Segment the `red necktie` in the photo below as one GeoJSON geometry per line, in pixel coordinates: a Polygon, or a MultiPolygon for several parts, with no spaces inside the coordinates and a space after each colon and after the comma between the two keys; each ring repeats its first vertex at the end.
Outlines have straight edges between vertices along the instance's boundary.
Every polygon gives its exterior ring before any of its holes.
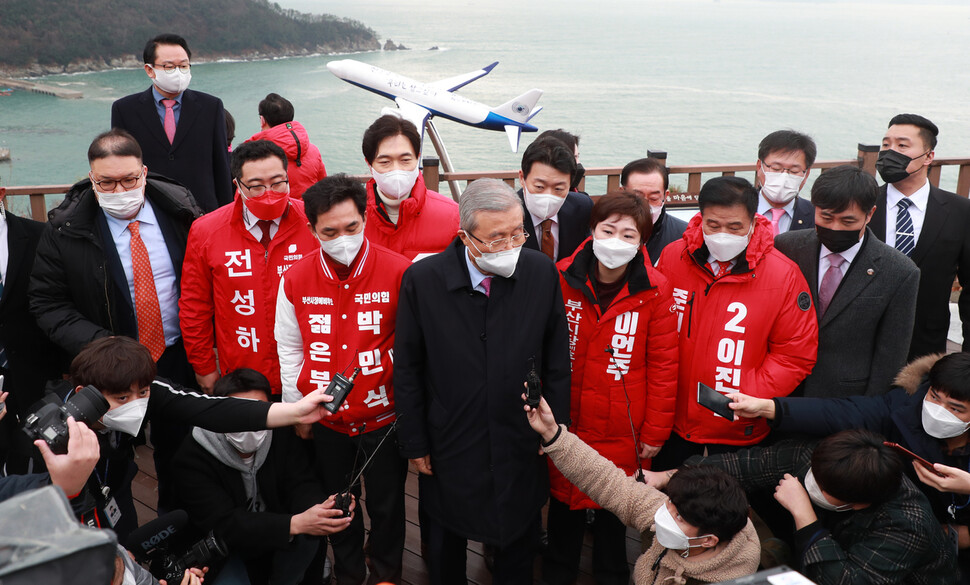
{"type": "Polygon", "coordinates": [[[552,232],[552,219],[547,219],[539,223],[541,235],[541,251],[555,262],[555,244],[552,232]]]}
{"type": "Polygon", "coordinates": [[[160,101],[165,108],[164,120],[163,124],[166,135],[170,143],[173,143],[176,131],[176,122],[173,107],[176,103],[176,100],[172,99],[164,99],[160,101]]]}
{"type": "Polygon", "coordinates": [[[135,297],[135,305],[138,333],[138,340],[150,350],[153,360],[157,361],[165,349],[165,340],[158,297],[148,252],[140,236],[138,221],[132,221],[128,226],[131,236],[130,241],[135,297]]]}
{"type": "Polygon", "coordinates": [[[261,235],[260,242],[263,247],[267,250],[271,239],[270,231],[273,224],[273,220],[258,220],[257,224],[261,230],[261,235]]]}
{"type": "MultiPolygon", "coordinates": [[[[729,273],[730,269],[730,262],[719,262],[718,265],[719,265],[717,273],[715,275],[715,280],[720,278],[729,273]]],[[[713,266],[708,261],[707,265],[709,269],[713,274],[713,266]]]]}

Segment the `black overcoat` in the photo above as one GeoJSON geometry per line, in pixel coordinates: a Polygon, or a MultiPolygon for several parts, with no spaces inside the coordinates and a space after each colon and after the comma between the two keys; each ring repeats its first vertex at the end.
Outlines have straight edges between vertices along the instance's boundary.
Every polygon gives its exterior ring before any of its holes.
{"type": "Polygon", "coordinates": [[[394,362],[394,386],[402,456],[415,459],[430,454],[433,476],[420,476],[420,495],[425,511],[448,529],[469,539],[501,545],[520,537],[548,497],[548,473],[545,458],[539,455],[539,437],[528,425],[521,396],[532,357],[543,383],[543,394],[560,422],[568,419],[570,370],[567,324],[557,270],[551,261],[540,252],[523,248],[514,274],[509,278],[493,278],[489,297],[472,289],[463,245],[457,237],[444,252],[413,264],[404,274],[398,309],[394,362]]]}

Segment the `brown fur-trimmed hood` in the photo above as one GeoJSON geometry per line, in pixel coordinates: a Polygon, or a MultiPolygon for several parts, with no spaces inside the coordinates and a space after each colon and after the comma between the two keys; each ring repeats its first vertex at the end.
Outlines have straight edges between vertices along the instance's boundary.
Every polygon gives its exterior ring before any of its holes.
{"type": "Polygon", "coordinates": [[[894,380],[894,385],[903,388],[912,396],[927,376],[932,366],[946,354],[931,354],[916,359],[902,368],[894,380]]]}

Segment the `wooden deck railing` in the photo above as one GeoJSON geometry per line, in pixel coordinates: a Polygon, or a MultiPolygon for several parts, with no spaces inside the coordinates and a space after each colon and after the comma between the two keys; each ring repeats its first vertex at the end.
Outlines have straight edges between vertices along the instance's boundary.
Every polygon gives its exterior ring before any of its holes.
{"type": "MultiPolygon", "coordinates": [[[[679,176],[687,175],[686,189],[681,193],[673,193],[667,203],[673,206],[696,206],[696,198],[706,175],[732,176],[736,174],[755,171],[755,163],[739,164],[672,165],[668,166],[672,180],[676,181],[679,176]]],[[[514,187],[519,170],[441,173],[437,158],[425,158],[423,170],[424,180],[430,190],[438,191],[450,181],[466,184],[478,178],[493,178],[502,180],[514,187]]],[[[20,198],[29,198],[30,216],[39,221],[46,221],[47,195],[65,195],[71,185],[42,185],[38,186],[14,186],[5,188],[7,196],[15,201],[20,198]]],[[[938,187],[943,167],[956,167],[957,173],[956,194],[966,197],[970,194],[970,158],[935,158],[929,173],[929,181],[938,187]]],[[[848,164],[857,165],[875,176],[879,146],[859,144],[856,159],[816,161],[812,168],[822,172],[833,167],[848,164]]],[[[594,167],[586,169],[586,177],[606,177],[607,191],[619,189],[622,167],[594,167]]],[[[662,151],[648,151],[647,155],[667,162],[667,153],[662,151]]],[[[354,175],[355,178],[363,182],[369,179],[369,175],[354,175]]],[[[586,183],[584,178],[580,188],[586,183]]]]}

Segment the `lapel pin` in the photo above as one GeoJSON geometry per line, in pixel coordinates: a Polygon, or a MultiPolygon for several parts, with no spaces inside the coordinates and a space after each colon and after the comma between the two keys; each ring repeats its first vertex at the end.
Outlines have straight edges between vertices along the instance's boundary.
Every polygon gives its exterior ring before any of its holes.
{"type": "Polygon", "coordinates": [[[870,269],[867,270],[867,274],[871,276],[872,275],[874,274],[874,270],[870,268],[870,269]]]}

